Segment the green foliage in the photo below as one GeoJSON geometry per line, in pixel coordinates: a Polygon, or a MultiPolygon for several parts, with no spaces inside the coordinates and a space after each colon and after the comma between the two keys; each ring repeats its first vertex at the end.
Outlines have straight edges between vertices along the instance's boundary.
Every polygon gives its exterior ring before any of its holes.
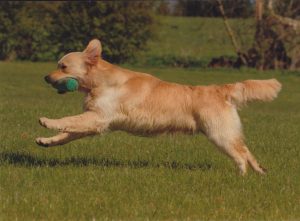
{"type": "Polygon", "coordinates": [[[151,29],[153,21],[150,9],[151,3],[145,2],[127,2],[123,1],[95,2],[69,2],[6,2],[0,4],[0,17],[3,23],[0,27],[0,59],[28,59],[33,61],[50,60],[55,60],[66,52],[83,50],[87,43],[93,38],[99,38],[103,44],[103,56],[107,59],[114,62],[123,62],[134,56],[135,52],[144,48],[145,44],[150,37],[152,33],[151,29]]]}
{"type": "Polygon", "coordinates": [[[52,24],[53,20],[50,9],[54,7],[48,3],[38,4],[40,3],[26,2],[0,2],[1,20],[6,24],[1,26],[0,49],[0,58],[11,60],[15,59],[36,61],[37,60],[54,60],[59,50],[57,45],[51,35],[53,28],[52,24]]]}
{"type": "Polygon", "coordinates": [[[23,4],[24,3],[18,2],[6,2],[6,1],[0,3],[0,59],[2,59],[14,57],[13,51],[14,52],[16,29],[15,25],[18,21],[17,15],[18,11],[22,8],[23,4]]]}

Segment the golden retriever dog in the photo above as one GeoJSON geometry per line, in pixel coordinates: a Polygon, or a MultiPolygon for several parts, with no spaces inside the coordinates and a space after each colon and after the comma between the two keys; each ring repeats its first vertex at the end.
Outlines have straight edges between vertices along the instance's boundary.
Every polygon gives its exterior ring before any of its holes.
{"type": "Polygon", "coordinates": [[[248,163],[255,172],[265,174],[265,170],[260,166],[245,144],[240,120],[237,109],[250,101],[271,101],[276,97],[281,88],[281,84],[275,79],[263,80],[249,80],[231,84],[203,86],[192,86],[173,83],[163,81],[149,74],[136,72],[119,67],[104,61],[101,57],[102,46],[99,40],[93,39],[83,52],[73,52],[66,55],[58,61],[58,69],[46,76],[44,80],[53,85],[62,78],[71,77],[76,79],[79,83],[79,91],[85,92],[84,107],[84,113],[74,116],[70,116],[59,119],[50,119],[43,117],[38,120],[43,127],[59,131],[58,135],[47,138],[37,138],[36,143],[42,146],[52,146],[65,144],[73,140],[91,135],[100,134],[109,131],[122,130],[133,134],[146,135],[152,135],[164,133],[181,132],[189,134],[196,134],[201,132],[223,152],[231,158],[237,165],[241,174],[246,174],[248,163]]]}

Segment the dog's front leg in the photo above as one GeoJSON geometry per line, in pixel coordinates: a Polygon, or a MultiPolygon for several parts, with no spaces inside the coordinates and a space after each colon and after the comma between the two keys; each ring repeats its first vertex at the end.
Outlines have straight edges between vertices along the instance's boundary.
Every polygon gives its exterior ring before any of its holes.
{"type": "Polygon", "coordinates": [[[66,133],[62,132],[64,133],[59,133],[58,135],[51,137],[46,138],[42,137],[40,137],[36,139],[36,143],[41,146],[47,147],[59,145],[62,145],[74,140],[77,139],[90,135],[94,135],[91,133],[66,133]]]}
{"type": "Polygon", "coordinates": [[[108,128],[108,123],[105,119],[101,119],[101,116],[95,112],[89,111],[82,114],[73,116],[66,117],[59,119],[50,119],[43,117],[39,119],[39,123],[46,128],[58,130],[62,132],[77,133],[100,133],[104,131],[108,128]]]}

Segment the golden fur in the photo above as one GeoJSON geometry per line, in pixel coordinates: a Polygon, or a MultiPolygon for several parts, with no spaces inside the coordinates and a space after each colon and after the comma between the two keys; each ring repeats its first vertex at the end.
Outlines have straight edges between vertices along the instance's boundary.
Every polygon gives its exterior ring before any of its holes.
{"type": "Polygon", "coordinates": [[[236,109],[249,101],[271,101],[276,97],[281,88],[281,84],[275,79],[265,80],[249,80],[232,84],[204,86],[189,86],[166,82],[147,74],[132,71],[115,66],[101,59],[101,42],[95,39],[91,41],[84,51],[69,53],[58,62],[60,68],[46,77],[46,82],[53,84],[61,78],[72,77],[77,79],[80,86],[79,90],[86,94],[83,114],[57,119],[40,118],[40,124],[46,128],[58,130],[60,134],[49,138],[37,138],[36,142],[43,146],[52,146],[64,144],[72,140],[91,135],[100,134],[106,131],[122,130],[131,133],[145,135],[169,132],[182,132],[190,134],[203,133],[223,152],[233,159],[239,168],[241,173],[245,175],[248,163],[256,172],[263,174],[264,170],[257,162],[244,143],[241,123],[236,109]]]}

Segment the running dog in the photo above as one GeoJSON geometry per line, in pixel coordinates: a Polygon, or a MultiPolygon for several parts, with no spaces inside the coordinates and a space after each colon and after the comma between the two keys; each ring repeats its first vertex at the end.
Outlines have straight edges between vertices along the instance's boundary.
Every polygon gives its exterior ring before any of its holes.
{"type": "Polygon", "coordinates": [[[173,83],[163,81],[149,74],[132,71],[111,64],[101,58],[102,47],[99,40],[93,39],[83,52],[73,52],[62,57],[58,63],[58,69],[45,77],[46,82],[54,85],[58,80],[68,77],[75,78],[79,83],[79,91],[85,93],[83,114],[56,119],[40,118],[39,122],[42,126],[59,131],[58,135],[47,138],[36,138],[37,144],[45,147],[65,144],[73,140],[91,135],[100,134],[109,131],[122,130],[133,134],[146,135],[152,135],[164,133],[180,132],[194,134],[201,132],[223,152],[231,158],[237,165],[241,174],[246,175],[248,163],[253,170],[261,174],[265,174],[265,169],[259,165],[245,144],[240,120],[237,109],[251,101],[272,101],[281,89],[281,85],[276,79],[262,80],[248,80],[231,84],[203,86],[192,86],[173,83]]]}

